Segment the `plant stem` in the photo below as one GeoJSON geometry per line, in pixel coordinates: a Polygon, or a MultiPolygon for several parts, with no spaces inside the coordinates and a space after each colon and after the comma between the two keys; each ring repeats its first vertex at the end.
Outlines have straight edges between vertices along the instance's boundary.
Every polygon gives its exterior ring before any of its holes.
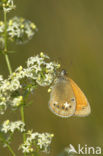
{"type": "MultiPolygon", "coordinates": [[[[4,50],[4,54],[7,65],[9,72],[9,74],[12,74],[12,69],[10,63],[10,62],[7,52],[7,16],[5,10],[4,13],[4,20],[5,26],[4,37],[5,45],[4,50]]],[[[24,113],[24,106],[21,106],[21,118],[22,122],[24,122],[25,124],[24,113]]],[[[25,143],[26,138],[25,133],[23,133],[23,140],[25,143]]],[[[26,155],[25,153],[24,155],[26,155]]]]}
{"type": "Polygon", "coordinates": [[[0,139],[3,143],[7,145],[8,150],[11,152],[12,156],[16,156],[13,150],[6,140],[3,138],[2,134],[0,134],[0,139]]]}
{"type": "MultiPolygon", "coordinates": [[[[7,44],[7,15],[5,10],[4,12],[4,22],[5,26],[4,37],[5,44],[4,47],[4,51],[3,55],[4,53],[6,63],[8,68],[9,74],[12,74],[12,70],[9,58],[7,51],[8,53],[7,44]]],[[[21,108],[20,112],[21,110],[21,118],[22,122],[26,123],[25,122],[24,115],[24,107],[22,104],[21,108]]],[[[9,145],[8,143],[7,146],[9,150],[9,152],[10,150],[13,156],[15,156],[15,154],[13,155],[13,152],[10,146],[9,145]]],[[[26,136],[24,132],[23,134],[23,139],[24,143],[26,139],[26,136]]],[[[26,152],[24,155],[26,156],[26,152]]]]}
{"type": "MultiPolygon", "coordinates": [[[[4,53],[2,54],[4,54],[7,65],[9,73],[11,74],[12,73],[12,69],[10,63],[9,58],[7,54],[7,20],[6,15],[7,17],[6,12],[5,10],[4,13],[4,22],[5,26],[4,35],[4,42],[5,40],[4,45],[4,53]]],[[[16,156],[12,148],[11,147],[1,134],[0,135],[0,139],[3,143],[7,145],[8,150],[11,152],[12,156],[16,156]]]]}
{"type": "Polygon", "coordinates": [[[4,48],[4,54],[6,62],[9,72],[9,74],[12,74],[12,69],[10,64],[9,57],[7,53],[7,14],[5,10],[4,12],[4,22],[5,26],[4,35],[4,39],[5,43],[4,48]]]}
{"type": "MultiPolygon", "coordinates": [[[[22,105],[20,110],[21,116],[22,123],[23,121],[25,124],[24,112],[24,106],[22,105]]],[[[26,135],[24,131],[23,136],[23,141],[24,143],[26,139],[26,135]]],[[[26,153],[24,153],[24,156],[26,156],[26,153]]]]}
{"type": "Polygon", "coordinates": [[[8,55],[6,53],[4,54],[7,65],[9,72],[9,74],[12,74],[12,70],[9,59],[8,55]]]}
{"type": "Polygon", "coordinates": [[[12,156],[16,156],[14,152],[9,144],[7,144],[7,146],[12,155],[12,156]]]}
{"type": "MultiPolygon", "coordinates": [[[[25,122],[24,115],[24,106],[22,105],[20,110],[21,112],[21,118],[22,122],[26,123],[25,122]]],[[[26,138],[25,133],[23,133],[23,140],[25,143],[26,138]]]]}

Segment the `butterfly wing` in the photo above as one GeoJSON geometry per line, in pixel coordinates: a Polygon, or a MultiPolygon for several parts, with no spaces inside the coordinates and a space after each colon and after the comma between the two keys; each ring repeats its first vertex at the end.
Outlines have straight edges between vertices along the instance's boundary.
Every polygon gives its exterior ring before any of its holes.
{"type": "Polygon", "coordinates": [[[52,86],[52,90],[50,96],[49,107],[52,112],[57,115],[61,117],[68,117],[72,116],[75,112],[76,108],[76,103],[75,96],[73,92],[72,88],[70,84],[70,80],[68,79],[63,78],[65,77],[60,77],[59,79],[58,77],[53,87],[52,86]]]}
{"type": "Polygon", "coordinates": [[[84,117],[82,116],[87,116],[91,113],[91,109],[88,101],[85,95],[84,94],[75,82],[71,79],[69,79],[74,93],[76,100],[76,108],[75,115],[78,116],[84,117]]]}

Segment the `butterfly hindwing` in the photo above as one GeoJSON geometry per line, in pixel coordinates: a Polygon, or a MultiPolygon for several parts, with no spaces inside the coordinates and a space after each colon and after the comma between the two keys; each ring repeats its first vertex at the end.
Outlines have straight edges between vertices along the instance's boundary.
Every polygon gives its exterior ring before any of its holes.
{"type": "Polygon", "coordinates": [[[55,83],[53,87],[52,86],[52,90],[50,96],[49,107],[52,112],[57,115],[61,117],[68,117],[72,116],[75,112],[76,108],[76,101],[74,93],[71,85],[70,84],[70,80],[68,78],[64,77],[61,77],[57,78],[55,83]]]}

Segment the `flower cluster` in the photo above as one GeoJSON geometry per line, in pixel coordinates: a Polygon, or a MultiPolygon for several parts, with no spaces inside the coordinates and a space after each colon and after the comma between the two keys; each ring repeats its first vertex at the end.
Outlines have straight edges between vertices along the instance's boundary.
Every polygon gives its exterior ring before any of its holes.
{"type": "Polygon", "coordinates": [[[32,131],[28,131],[27,136],[25,143],[20,146],[20,150],[21,148],[23,153],[28,153],[28,154],[32,153],[36,151],[36,149],[38,149],[42,152],[48,153],[50,150],[50,146],[52,139],[54,135],[49,133],[41,133],[35,132],[37,133],[32,133],[32,131]]]}
{"type": "Polygon", "coordinates": [[[16,41],[18,43],[22,43],[26,42],[31,39],[32,39],[33,35],[34,37],[35,32],[37,29],[36,25],[29,20],[24,19],[24,18],[19,17],[15,17],[11,19],[10,19],[8,23],[8,27],[7,31],[9,36],[9,39],[12,41],[16,41]]]}
{"type": "MultiPolygon", "coordinates": [[[[14,41],[19,44],[25,43],[31,39],[32,39],[32,38],[37,30],[37,28],[35,24],[29,20],[27,20],[21,17],[14,17],[8,21],[7,26],[7,30],[8,38],[10,41],[14,41]]],[[[4,43],[4,37],[3,37],[5,26],[3,21],[0,21],[0,35],[1,35],[0,39],[0,43],[2,47],[3,50],[4,45],[3,47],[4,43]]]]}
{"type": "Polygon", "coordinates": [[[14,108],[15,108],[21,105],[23,101],[23,97],[21,96],[17,96],[16,98],[15,96],[11,102],[11,106],[14,108]]]}
{"type": "Polygon", "coordinates": [[[16,5],[15,7],[13,0],[1,0],[0,3],[0,8],[4,10],[5,12],[9,12],[14,9],[15,9],[16,5]]]}
{"type": "Polygon", "coordinates": [[[9,132],[14,133],[16,129],[17,130],[21,132],[24,132],[25,130],[25,124],[21,121],[9,122],[11,121],[8,120],[4,121],[0,128],[0,131],[4,133],[8,133],[9,132]]]}
{"type": "Polygon", "coordinates": [[[60,66],[60,65],[54,62],[45,62],[44,60],[45,58],[49,59],[50,58],[46,55],[44,55],[41,51],[40,56],[38,55],[34,57],[30,57],[27,61],[27,72],[26,76],[35,80],[38,85],[43,86],[47,86],[51,84],[56,73],[56,68],[57,70],[60,66]]]}
{"type": "Polygon", "coordinates": [[[1,77],[0,75],[0,113],[3,114],[9,105],[12,108],[18,108],[22,103],[23,105],[23,99],[26,95],[27,94],[33,92],[35,88],[39,85],[40,86],[49,86],[53,81],[56,75],[56,72],[60,65],[54,62],[46,62],[45,59],[49,59],[49,57],[41,52],[40,55],[28,58],[27,62],[27,66],[28,67],[24,68],[21,66],[16,69],[9,77],[8,79],[3,79],[2,75],[1,77]]]}

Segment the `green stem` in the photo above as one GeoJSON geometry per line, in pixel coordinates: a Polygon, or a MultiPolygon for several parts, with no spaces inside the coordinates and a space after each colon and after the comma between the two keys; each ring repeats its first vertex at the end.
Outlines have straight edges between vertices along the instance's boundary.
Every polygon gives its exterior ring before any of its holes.
{"type": "MultiPolygon", "coordinates": [[[[4,22],[5,26],[4,35],[4,42],[5,40],[4,44],[5,42],[4,49],[4,54],[7,65],[10,75],[12,73],[12,69],[10,63],[9,58],[7,54],[7,24],[6,13],[4,10],[4,22]]],[[[3,143],[7,145],[8,150],[11,152],[12,156],[15,156],[15,154],[13,150],[6,140],[4,138],[1,134],[0,137],[0,139],[3,143]]]]}
{"type": "Polygon", "coordinates": [[[8,150],[11,152],[12,156],[16,156],[13,150],[6,140],[5,140],[1,134],[0,135],[0,139],[3,143],[7,145],[8,150]]]}
{"type": "Polygon", "coordinates": [[[6,53],[4,54],[7,65],[9,72],[9,74],[12,74],[12,70],[9,59],[8,55],[6,53]]]}
{"type": "MultiPolygon", "coordinates": [[[[10,62],[9,57],[7,53],[8,52],[7,45],[7,15],[5,11],[4,12],[4,22],[5,26],[4,37],[5,45],[4,50],[4,54],[6,62],[9,72],[9,74],[12,74],[12,70],[10,62]]],[[[20,109],[21,113],[21,118],[22,122],[26,123],[25,122],[24,115],[24,106],[21,106],[21,111],[20,109]]],[[[26,139],[26,136],[24,132],[23,134],[23,139],[24,143],[26,139]]],[[[12,154],[12,150],[11,147],[7,144],[9,151],[11,151],[12,154]]],[[[24,154],[25,156],[27,155],[25,154],[24,154]]],[[[14,154],[13,156],[15,156],[14,154]]]]}
{"type": "Polygon", "coordinates": [[[12,69],[10,64],[9,57],[7,53],[7,14],[5,10],[4,12],[4,22],[5,26],[4,35],[4,39],[5,43],[4,48],[4,54],[6,62],[9,72],[9,74],[12,74],[12,69]]]}
{"type": "Polygon", "coordinates": [[[5,10],[4,12],[4,22],[5,26],[4,35],[5,44],[5,48],[4,51],[7,52],[7,14],[5,10]]]}
{"type": "MultiPolygon", "coordinates": [[[[24,113],[24,106],[22,105],[20,110],[21,114],[21,118],[22,122],[26,123],[25,122],[24,113]]],[[[26,135],[24,131],[23,136],[23,141],[24,143],[26,139],[26,135]]],[[[26,156],[26,153],[24,153],[24,156],[26,156]]]]}
{"type": "MultiPolygon", "coordinates": [[[[21,108],[20,112],[21,110],[21,118],[22,122],[26,123],[25,122],[24,115],[24,106],[22,104],[21,108]]],[[[23,133],[23,140],[25,143],[26,138],[25,133],[23,133]]]]}
{"type": "Polygon", "coordinates": [[[7,146],[12,155],[12,156],[16,156],[14,152],[9,144],[7,144],[7,146]]]}

